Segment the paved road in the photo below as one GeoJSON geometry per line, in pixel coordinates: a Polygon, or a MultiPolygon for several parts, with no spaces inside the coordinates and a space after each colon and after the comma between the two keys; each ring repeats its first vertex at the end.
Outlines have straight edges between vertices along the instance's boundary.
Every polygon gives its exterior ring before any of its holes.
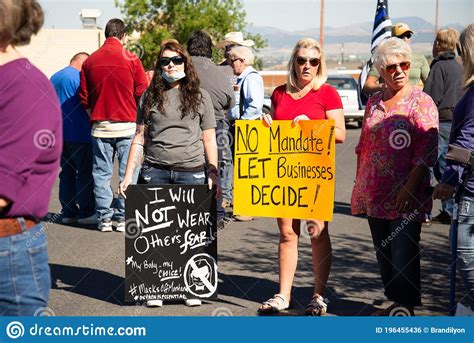
{"type": "MultiPolygon", "coordinates": [[[[120,233],[102,233],[94,228],[67,226],[54,223],[47,223],[50,260],[53,282],[49,311],[54,315],[79,316],[104,315],[144,316],[218,315],[255,316],[258,304],[278,291],[278,275],[277,252],[278,232],[275,219],[262,218],[249,222],[231,222],[218,235],[219,257],[219,300],[203,304],[199,307],[189,308],[182,305],[166,305],[161,308],[148,308],[138,305],[124,305],[124,236],[120,233]]],[[[333,249],[333,263],[326,296],[329,302],[328,315],[369,315],[375,308],[385,305],[382,286],[366,219],[350,216],[350,198],[355,172],[355,161],[354,148],[361,130],[349,126],[346,143],[337,147],[337,174],[335,215],[330,227],[333,249]]],[[[449,284],[449,270],[448,225],[434,225],[422,231],[422,277],[423,305],[416,313],[423,315],[446,315],[449,284]]],[[[312,283],[311,251],[308,237],[301,237],[298,268],[295,278],[291,309],[281,315],[303,315],[305,306],[311,295],[312,283]]],[[[59,216],[58,186],[56,182],[50,207],[51,216],[56,220],[59,216]]],[[[438,203],[434,212],[438,212],[438,203]]]]}

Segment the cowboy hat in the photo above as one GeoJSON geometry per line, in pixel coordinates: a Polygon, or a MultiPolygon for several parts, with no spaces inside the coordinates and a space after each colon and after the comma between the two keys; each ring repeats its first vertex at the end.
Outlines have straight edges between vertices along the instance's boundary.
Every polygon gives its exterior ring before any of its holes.
{"type": "Polygon", "coordinates": [[[244,41],[242,32],[230,32],[225,35],[223,41],[217,43],[216,46],[217,49],[222,49],[226,47],[228,45],[234,44],[249,47],[254,45],[254,41],[249,39],[250,40],[245,40],[244,41]]]}

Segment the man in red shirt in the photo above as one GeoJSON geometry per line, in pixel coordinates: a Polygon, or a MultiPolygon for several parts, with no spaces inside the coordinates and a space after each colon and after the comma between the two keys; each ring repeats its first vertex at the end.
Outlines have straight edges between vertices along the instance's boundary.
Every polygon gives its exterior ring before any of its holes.
{"type": "Polygon", "coordinates": [[[107,24],[105,30],[106,41],[102,47],[91,55],[84,63],[82,69],[79,95],[82,105],[89,112],[92,125],[94,194],[96,201],[96,209],[99,221],[99,229],[104,232],[112,231],[112,218],[117,219],[117,231],[125,232],[124,203],[124,198],[116,198],[115,209],[112,205],[113,195],[110,183],[113,171],[114,154],[118,157],[120,182],[124,177],[131,141],[135,133],[136,123],[137,102],[147,87],[147,82],[144,69],[138,57],[132,53],[124,49],[123,45],[125,37],[125,25],[121,19],[111,19],[107,24]]]}

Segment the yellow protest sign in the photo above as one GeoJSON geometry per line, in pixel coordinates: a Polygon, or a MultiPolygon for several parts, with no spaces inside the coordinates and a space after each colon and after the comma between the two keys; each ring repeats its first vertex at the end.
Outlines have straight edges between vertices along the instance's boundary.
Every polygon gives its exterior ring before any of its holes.
{"type": "Polygon", "coordinates": [[[335,139],[334,135],[335,125],[333,120],[301,121],[293,128],[290,121],[274,121],[270,127],[258,120],[238,120],[235,127],[234,184],[234,214],[241,215],[304,219],[318,219],[332,221],[333,211],[335,179],[335,139]]]}

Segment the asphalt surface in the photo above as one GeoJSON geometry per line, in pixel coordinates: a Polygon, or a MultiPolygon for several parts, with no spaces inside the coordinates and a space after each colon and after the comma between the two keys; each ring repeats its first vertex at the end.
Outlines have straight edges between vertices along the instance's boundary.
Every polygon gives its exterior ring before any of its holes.
{"type": "MultiPolygon", "coordinates": [[[[218,233],[219,284],[218,289],[219,297],[218,301],[206,302],[201,306],[190,308],[180,304],[166,305],[160,308],[147,308],[139,304],[132,305],[124,304],[124,278],[125,274],[124,235],[118,232],[102,233],[95,228],[63,225],[58,224],[61,208],[58,199],[58,182],[56,182],[50,206],[50,220],[47,224],[50,262],[53,284],[48,311],[51,315],[72,316],[210,316],[216,315],[255,316],[259,304],[278,291],[278,229],[274,218],[262,218],[249,222],[231,222],[218,233]]],[[[349,123],[346,143],[337,146],[335,212],[334,219],[329,228],[333,250],[333,263],[326,296],[329,306],[327,315],[346,316],[364,316],[379,308],[389,304],[385,299],[368,225],[366,219],[350,216],[350,198],[355,175],[355,158],[354,149],[361,131],[349,123]]],[[[449,284],[449,246],[448,237],[449,225],[434,225],[423,228],[421,242],[423,306],[417,308],[417,315],[447,315],[449,284]]],[[[302,235],[299,246],[299,259],[292,296],[292,307],[279,315],[304,315],[304,309],[312,294],[312,275],[310,242],[308,236],[302,235]]],[[[440,205],[438,200],[432,213],[437,214],[440,205]]],[[[116,178],[112,188],[117,189],[116,178]]]]}

